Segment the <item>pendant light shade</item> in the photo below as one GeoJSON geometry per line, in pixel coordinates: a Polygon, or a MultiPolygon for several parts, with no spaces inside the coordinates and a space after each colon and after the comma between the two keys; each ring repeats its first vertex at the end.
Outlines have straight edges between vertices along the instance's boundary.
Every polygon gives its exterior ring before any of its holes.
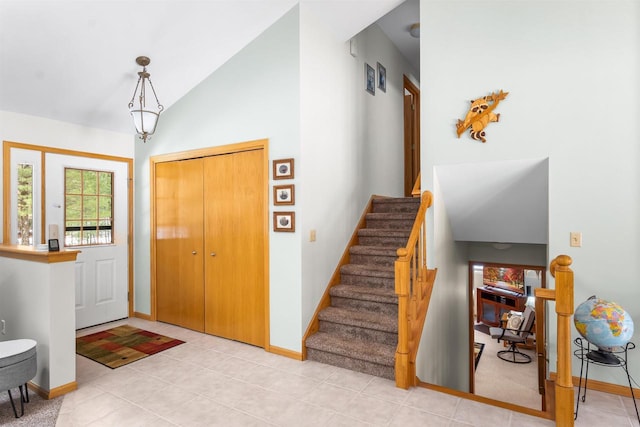
{"type": "Polygon", "coordinates": [[[155,131],[160,113],[163,111],[164,107],[160,104],[146,67],[150,62],[150,58],[143,56],[136,58],[136,63],[144,68],[138,73],[139,77],[132,97],[129,106],[130,113],[133,119],[135,128],[138,135],[145,143],[155,131]],[[147,87],[151,89],[157,105],[155,108],[147,107],[147,98],[146,100],[147,87]]]}

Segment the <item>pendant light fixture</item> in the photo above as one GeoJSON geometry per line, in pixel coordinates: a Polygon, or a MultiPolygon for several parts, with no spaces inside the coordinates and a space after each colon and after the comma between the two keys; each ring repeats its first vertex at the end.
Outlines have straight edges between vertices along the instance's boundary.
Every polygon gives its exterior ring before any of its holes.
{"type": "Polygon", "coordinates": [[[150,64],[150,59],[145,56],[140,56],[136,58],[136,63],[144,68],[138,72],[139,77],[131,100],[128,105],[133,119],[137,134],[145,143],[150,136],[154,134],[159,116],[164,108],[159,101],[149,75],[145,67],[150,64]],[[147,84],[150,88],[156,100],[157,108],[147,108],[146,101],[147,84]],[[137,105],[133,100],[138,100],[137,105]]]}

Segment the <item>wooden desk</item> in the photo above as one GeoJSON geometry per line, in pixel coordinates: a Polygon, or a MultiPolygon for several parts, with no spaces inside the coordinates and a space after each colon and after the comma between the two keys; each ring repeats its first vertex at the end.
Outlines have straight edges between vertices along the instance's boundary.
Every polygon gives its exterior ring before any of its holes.
{"type": "Polygon", "coordinates": [[[517,311],[523,311],[526,303],[527,297],[522,294],[488,286],[477,289],[477,311],[478,321],[491,326],[499,326],[502,315],[512,310],[517,311]]]}

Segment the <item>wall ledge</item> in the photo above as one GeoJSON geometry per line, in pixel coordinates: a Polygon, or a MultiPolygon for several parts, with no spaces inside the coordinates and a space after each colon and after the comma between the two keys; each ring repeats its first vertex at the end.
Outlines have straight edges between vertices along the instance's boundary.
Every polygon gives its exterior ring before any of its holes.
{"type": "Polygon", "coordinates": [[[55,263],[71,261],[75,261],[78,254],[82,251],[65,249],[60,251],[50,252],[52,251],[40,251],[31,246],[21,245],[10,245],[0,244],[0,256],[2,257],[11,258],[44,263],[55,263]]]}

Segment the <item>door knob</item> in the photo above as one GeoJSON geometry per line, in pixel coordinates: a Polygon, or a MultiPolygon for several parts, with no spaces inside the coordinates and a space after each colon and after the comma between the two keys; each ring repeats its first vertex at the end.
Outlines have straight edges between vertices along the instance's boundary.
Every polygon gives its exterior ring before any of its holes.
{"type": "Polygon", "coordinates": [[[210,255],[212,256],[216,256],[216,253],[215,252],[211,252],[210,255]]]}
{"type": "Polygon", "coordinates": [[[193,250],[195,251],[192,251],[192,254],[195,255],[197,254],[197,251],[193,250]]]}

